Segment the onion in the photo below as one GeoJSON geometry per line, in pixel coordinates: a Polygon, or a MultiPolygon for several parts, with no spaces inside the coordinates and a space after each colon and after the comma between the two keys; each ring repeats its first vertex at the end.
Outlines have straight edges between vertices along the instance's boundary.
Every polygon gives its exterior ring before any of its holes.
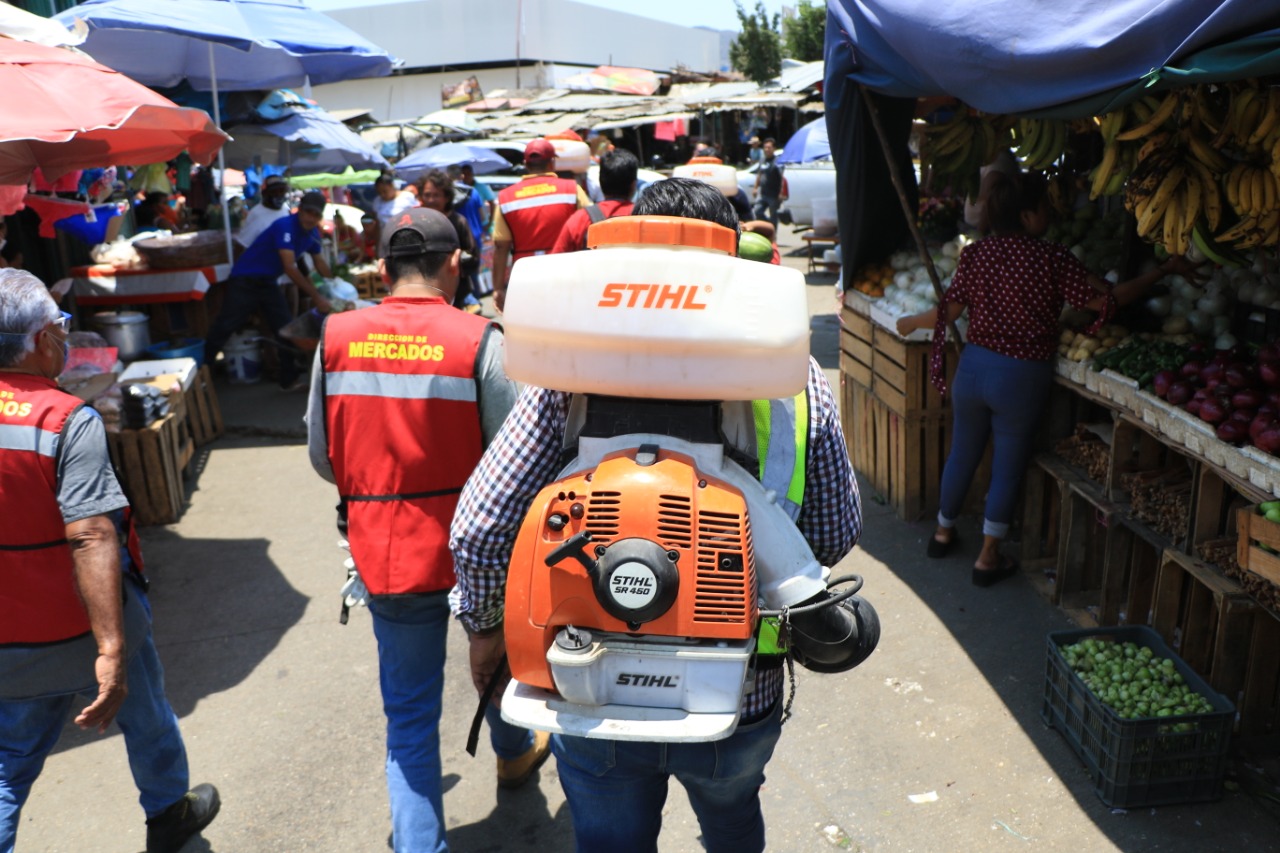
{"type": "Polygon", "coordinates": [[[1180,314],[1166,318],[1162,326],[1162,333],[1171,335],[1186,334],[1190,329],[1190,325],[1187,321],[1185,314],[1180,314]]]}
{"type": "Polygon", "coordinates": [[[1189,401],[1183,406],[1184,410],[1193,415],[1198,416],[1202,405],[1202,400],[1193,399],[1189,401]]]}
{"type": "Polygon", "coordinates": [[[1249,387],[1254,384],[1254,375],[1252,370],[1248,365],[1241,362],[1234,362],[1227,366],[1224,375],[1227,384],[1234,389],[1241,389],[1249,387]]]}
{"type": "Polygon", "coordinates": [[[1198,310],[1193,310],[1187,314],[1186,319],[1190,325],[1193,332],[1199,335],[1205,335],[1212,329],[1213,323],[1212,317],[1198,310]]]}
{"type": "Polygon", "coordinates": [[[1263,284],[1253,291],[1252,304],[1266,307],[1277,300],[1278,295],[1275,289],[1265,284],[1263,284]]]}
{"type": "Polygon", "coordinates": [[[1180,375],[1184,377],[1194,379],[1201,376],[1205,366],[1202,362],[1195,360],[1184,362],[1179,371],[1180,375]]]}
{"type": "Polygon", "coordinates": [[[1226,420],[1230,416],[1229,407],[1219,398],[1210,396],[1203,401],[1200,406],[1199,413],[1200,418],[1205,421],[1214,424],[1218,424],[1226,420]]]}
{"type": "Polygon", "coordinates": [[[1172,304],[1172,299],[1167,296],[1157,296],[1152,298],[1147,301],[1146,306],[1148,312],[1158,318],[1164,318],[1170,315],[1172,304]]]}
{"type": "Polygon", "coordinates": [[[1219,336],[1230,331],[1231,324],[1231,317],[1220,315],[1213,318],[1213,326],[1212,335],[1219,336]]]}
{"type": "Polygon", "coordinates": [[[1193,399],[1193,390],[1191,385],[1186,381],[1175,381],[1168,384],[1165,394],[1161,395],[1167,399],[1170,404],[1175,405],[1182,405],[1193,399]]]}
{"type": "Polygon", "coordinates": [[[1162,398],[1166,398],[1171,386],[1176,380],[1177,374],[1170,370],[1161,370],[1156,373],[1153,378],[1153,389],[1155,394],[1162,398]]]}
{"type": "Polygon", "coordinates": [[[1242,388],[1232,395],[1231,402],[1232,406],[1238,410],[1248,410],[1253,411],[1259,408],[1263,403],[1265,398],[1261,392],[1255,389],[1249,388],[1242,388]]]}
{"type": "Polygon", "coordinates": [[[1264,452],[1271,454],[1276,454],[1280,449],[1280,421],[1271,421],[1259,434],[1255,442],[1256,446],[1264,452]]]}
{"type": "Polygon", "coordinates": [[[1216,349],[1223,350],[1231,350],[1237,346],[1237,339],[1229,333],[1225,332],[1217,336],[1214,344],[1216,349]]]}
{"type": "Polygon", "coordinates": [[[1219,424],[1216,430],[1216,434],[1219,439],[1225,442],[1236,444],[1243,442],[1248,436],[1248,426],[1244,423],[1233,420],[1229,420],[1219,424]]]}
{"type": "Polygon", "coordinates": [[[1171,306],[1171,316],[1178,317],[1185,317],[1193,309],[1193,305],[1192,301],[1180,296],[1176,296],[1172,301],[1171,306]]]}
{"type": "Polygon", "coordinates": [[[1268,361],[1259,361],[1257,368],[1259,377],[1265,386],[1273,389],[1280,388],[1280,363],[1268,361]]]}
{"type": "Polygon", "coordinates": [[[1222,294],[1214,292],[1215,293],[1208,293],[1197,301],[1197,309],[1202,312],[1210,316],[1215,316],[1220,315],[1226,310],[1227,304],[1227,300],[1222,294]]]}

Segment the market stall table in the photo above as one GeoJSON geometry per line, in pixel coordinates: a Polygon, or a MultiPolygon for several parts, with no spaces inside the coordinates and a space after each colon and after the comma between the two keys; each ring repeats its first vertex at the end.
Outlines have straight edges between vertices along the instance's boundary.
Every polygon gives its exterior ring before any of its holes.
{"type": "Polygon", "coordinates": [[[814,273],[820,265],[825,268],[826,264],[816,259],[815,250],[821,250],[834,249],[839,246],[840,240],[838,234],[820,235],[812,230],[801,233],[800,238],[806,245],[808,264],[808,273],[814,273]]]}
{"type": "Polygon", "coordinates": [[[203,299],[212,284],[227,278],[230,272],[230,264],[194,268],[121,270],[102,265],[74,267],[71,271],[69,288],[81,305],[98,306],[148,304],[170,302],[194,301],[203,299]]]}
{"type": "Polygon", "coordinates": [[[52,290],[58,298],[70,292],[78,307],[163,306],[166,310],[151,310],[151,339],[157,341],[186,336],[203,338],[208,330],[208,311],[217,309],[217,304],[207,306],[205,299],[212,285],[227,278],[230,272],[230,264],[220,264],[212,266],[166,269],[121,270],[105,265],[73,267],[70,277],[59,282],[52,290]]]}

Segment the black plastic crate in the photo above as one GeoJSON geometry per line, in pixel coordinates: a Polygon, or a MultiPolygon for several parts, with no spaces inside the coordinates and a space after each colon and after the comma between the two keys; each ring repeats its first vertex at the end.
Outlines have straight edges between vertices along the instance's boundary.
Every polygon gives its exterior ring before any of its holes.
{"type": "Polygon", "coordinates": [[[1231,328],[1234,335],[1240,343],[1264,345],[1280,338],[1280,309],[1261,306],[1237,303],[1234,307],[1231,328]]]}
{"type": "Polygon", "coordinates": [[[1108,807],[1127,808],[1211,801],[1220,798],[1235,710],[1232,703],[1209,686],[1169,648],[1157,633],[1144,625],[1056,632],[1048,635],[1047,674],[1042,715],[1046,723],[1061,732],[1091,773],[1098,796],[1108,807]],[[1092,638],[1149,647],[1155,656],[1172,659],[1187,685],[1212,703],[1214,712],[1177,716],[1124,719],[1097,698],[1069,667],[1059,648],[1092,638]]]}

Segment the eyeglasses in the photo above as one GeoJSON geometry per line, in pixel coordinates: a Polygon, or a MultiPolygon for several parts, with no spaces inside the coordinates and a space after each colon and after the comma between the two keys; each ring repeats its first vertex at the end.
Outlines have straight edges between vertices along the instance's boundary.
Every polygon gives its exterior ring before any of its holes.
{"type": "Polygon", "coordinates": [[[65,333],[69,333],[72,318],[71,314],[64,311],[60,311],[60,316],[57,320],[52,321],[52,325],[56,326],[59,330],[65,333]]]}

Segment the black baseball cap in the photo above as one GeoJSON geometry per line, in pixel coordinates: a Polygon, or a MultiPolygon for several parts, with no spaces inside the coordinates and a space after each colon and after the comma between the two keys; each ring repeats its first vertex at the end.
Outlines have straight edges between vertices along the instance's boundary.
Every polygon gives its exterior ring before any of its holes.
{"type": "Polygon", "coordinates": [[[269,175],[262,181],[262,191],[273,190],[278,189],[283,191],[288,189],[288,182],[282,175],[269,175]]]}
{"type": "Polygon", "coordinates": [[[415,256],[428,253],[451,252],[459,248],[457,232],[448,218],[436,210],[420,207],[411,209],[395,216],[384,228],[381,244],[381,257],[396,257],[415,256]],[[406,231],[414,233],[419,239],[411,242],[406,241],[392,249],[391,244],[396,235],[406,231]]]}
{"type": "Polygon", "coordinates": [[[327,203],[325,196],[321,192],[315,191],[309,191],[302,196],[298,206],[298,210],[308,210],[318,213],[323,214],[327,203]]]}

